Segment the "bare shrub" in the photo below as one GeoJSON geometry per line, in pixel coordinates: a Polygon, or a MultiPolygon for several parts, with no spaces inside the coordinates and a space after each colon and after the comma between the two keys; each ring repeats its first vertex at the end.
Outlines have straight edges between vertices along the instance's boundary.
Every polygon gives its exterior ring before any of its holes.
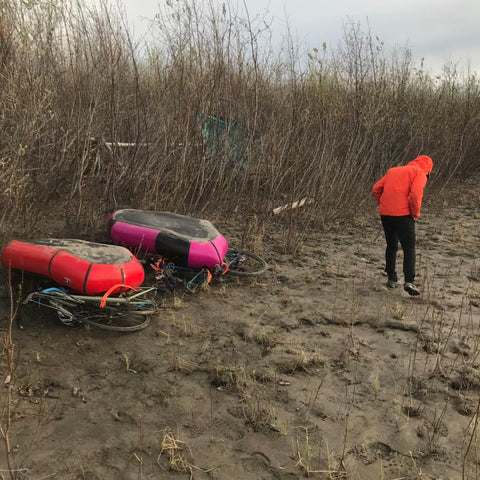
{"type": "Polygon", "coordinates": [[[41,218],[56,216],[68,221],[76,235],[91,236],[100,228],[104,211],[124,206],[173,211],[212,218],[225,217],[245,230],[253,217],[260,231],[271,222],[271,208],[304,198],[311,200],[300,209],[286,211],[274,221],[285,228],[285,250],[296,251],[310,229],[350,221],[374,208],[369,187],[387,167],[407,162],[422,152],[432,156],[436,165],[431,187],[441,190],[463,177],[478,173],[477,148],[480,86],[474,74],[459,72],[452,63],[445,66],[443,73],[433,78],[420,66],[414,65],[410,50],[396,51],[388,59],[382,41],[360,25],[348,22],[344,27],[344,37],[335,50],[313,48],[303,59],[300,45],[288,35],[283,50],[272,49],[268,17],[254,17],[229,3],[200,5],[190,0],[168,3],[161,7],[150,28],[154,34],[145,46],[133,40],[121,9],[106,0],[91,6],[79,2],[12,2],[2,5],[0,67],[3,88],[1,97],[0,198],[4,206],[0,220],[2,238],[42,231],[41,218]]]}

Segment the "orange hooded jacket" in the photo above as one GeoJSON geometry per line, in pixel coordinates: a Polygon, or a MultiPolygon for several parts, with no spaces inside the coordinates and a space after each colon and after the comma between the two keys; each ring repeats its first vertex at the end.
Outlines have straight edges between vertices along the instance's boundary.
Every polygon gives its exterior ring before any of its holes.
{"type": "Polygon", "coordinates": [[[379,207],[379,211],[380,215],[396,216],[404,216],[409,215],[415,218],[419,218],[423,195],[423,191],[427,181],[427,175],[432,171],[433,165],[433,160],[428,156],[422,154],[406,165],[389,169],[385,176],[380,179],[373,187],[372,191],[379,207]]]}

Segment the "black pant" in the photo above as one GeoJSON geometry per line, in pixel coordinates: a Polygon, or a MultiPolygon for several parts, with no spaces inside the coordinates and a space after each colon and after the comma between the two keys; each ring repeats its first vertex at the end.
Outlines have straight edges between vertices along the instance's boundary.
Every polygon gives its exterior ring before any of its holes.
{"type": "Polygon", "coordinates": [[[415,278],[415,221],[410,215],[405,216],[381,216],[381,219],[387,244],[385,257],[386,261],[386,265],[385,270],[390,280],[398,281],[396,270],[396,256],[398,248],[398,242],[400,242],[404,254],[403,267],[405,282],[414,282],[415,278]]]}

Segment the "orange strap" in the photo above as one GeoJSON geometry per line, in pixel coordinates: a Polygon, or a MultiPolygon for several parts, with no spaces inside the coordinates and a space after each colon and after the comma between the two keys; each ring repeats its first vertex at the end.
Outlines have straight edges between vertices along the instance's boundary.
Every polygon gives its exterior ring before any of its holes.
{"type": "Polygon", "coordinates": [[[201,287],[202,289],[206,287],[206,285],[210,284],[212,280],[213,276],[209,269],[205,269],[207,273],[207,282],[201,287]]]}
{"type": "MultiPolygon", "coordinates": [[[[203,271],[206,273],[207,277],[206,281],[197,289],[201,290],[205,289],[211,282],[213,278],[213,276],[210,270],[206,268],[205,268],[201,271],[203,271]]],[[[198,277],[198,274],[197,275],[198,277]]]]}
{"type": "Polygon", "coordinates": [[[158,271],[162,268],[160,267],[165,264],[165,261],[161,258],[159,258],[157,262],[155,264],[151,263],[150,262],[150,266],[154,271],[158,271]]]}
{"type": "Polygon", "coordinates": [[[225,275],[228,272],[229,268],[229,264],[228,264],[224,262],[222,262],[221,267],[222,267],[222,271],[221,276],[225,275]]]}
{"type": "Polygon", "coordinates": [[[113,286],[103,295],[103,296],[100,303],[100,308],[104,308],[105,307],[107,302],[107,298],[116,290],[120,288],[125,288],[127,292],[128,290],[132,290],[135,292],[138,290],[133,287],[125,284],[117,284],[113,286]]]}

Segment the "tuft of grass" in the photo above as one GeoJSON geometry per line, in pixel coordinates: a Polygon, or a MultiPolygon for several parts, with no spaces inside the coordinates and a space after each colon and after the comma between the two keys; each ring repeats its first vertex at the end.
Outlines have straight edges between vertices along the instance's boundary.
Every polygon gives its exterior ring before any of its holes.
{"type": "Polygon", "coordinates": [[[313,366],[324,365],[325,361],[323,356],[318,352],[308,352],[300,346],[286,346],[283,350],[276,361],[276,365],[280,372],[283,373],[291,374],[297,371],[307,371],[309,367],[313,366]]]}
{"type": "Polygon", "coordinates": [[[246,329],[244,336],[247,341],[253,341],[257,343],[263,347],[267,347],[271,348],[278,344],[280,341],[275,327],[269,325],[265,325],[253,324],[246,329]]]}
{"type": "Polygon", "coordinates": [[[166,427],[160,434],[160,452],[157,458],[157,463],[161,465],[160,461],[162,457],[166,457],[167,461],[168,469],[173,472],[179,472],[192,473],[194,467],[185,457],[184,452],[186,445],[185,443],[177,438],[170,427],[166,427]]]}
{"type": "Polygon", "coordinates": [[[395,320],[403,320],[405,314],[403,305],[399,302],[396,302],[393,307],[393,311],[392,316],[395,320]]]}
{"type": "Polygon", "coordinates": [[[125,368],[125,371],[129,373],[135,373],[133,374],[139,373],[134,369],[132,368],[132,364],[130,356],[128,353],[123,353],[123,355],[122,356],[125,368]]]}
{"type": "Polygon", "coordinates": [[[196,365],[190,361],[183,358],[178,355],[174,357],[174,370],[187,375],[193,372],[198,369],[198,366],[196,365]]]}
{"type": "Polygon", "coordinates": [[[173,309],[178,310],[180,310],[183,306],[183,299],[182,299],[175,295],[173,298],[172,305],[173,309]]]}

